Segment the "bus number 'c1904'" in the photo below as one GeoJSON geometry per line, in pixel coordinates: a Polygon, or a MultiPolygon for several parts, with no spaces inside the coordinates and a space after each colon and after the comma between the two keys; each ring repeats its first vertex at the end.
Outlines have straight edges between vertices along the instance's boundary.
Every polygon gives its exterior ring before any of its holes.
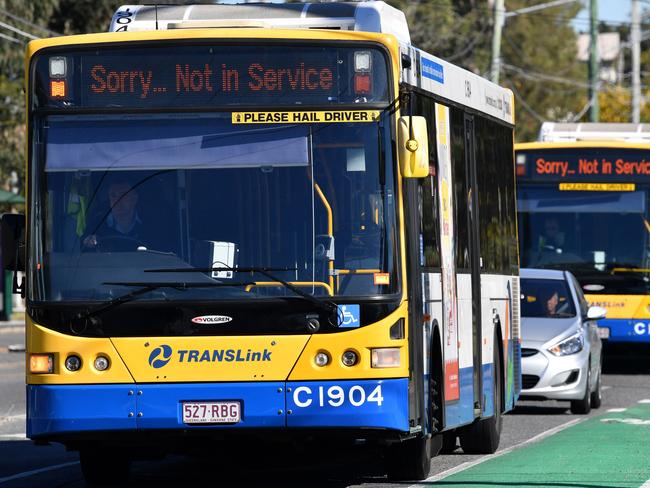
{"type": "Polygon", "coordinates": [[[346,388],[336,385],[328,387],[321,386],[315,387],[302,386],[296,387],[293,391],[293,401],[296,407],[305,408],[312,406],[323,407],[340,407],[345,405],[346,403],[354,407],[360,407],[365,404],[370,403],[376,403],[377,406],[382,406],[384,399],[382,395],[382,387],[378,384],[368,395],[364,386],[358,385],[353,385],[348,388],[346,388]]]}

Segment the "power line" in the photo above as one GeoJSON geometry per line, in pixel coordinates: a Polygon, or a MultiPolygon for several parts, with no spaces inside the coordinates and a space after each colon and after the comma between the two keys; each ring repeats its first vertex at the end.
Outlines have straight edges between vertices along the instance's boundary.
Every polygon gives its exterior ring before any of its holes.
{"type": "Polygon", "coordinates": [[[516,73],[525,78],[537,81],[547,81],[568,85],[584,88],[588,88],[589,84],[584,82],[548,75],[542,73],[530,72],[516,66],[509,64],[503,63],[502,67],[507,70],[516,73]]]}
{"type": "Polygon", "coordinates": [[[518,91],[515,86],[512,82],[508,80],[508,84],[519,101],[524,109],[532,115],[536,119],[540,122],[545,122],[546,120],[531,107],[527,104],[525,100],[518,91]]]}
{"type": "Polygon", "coordinates": [[[50,34],[54,36],[60,36],[61,34],[42,26],[36,24],[24,18],[14,14],[6,10],[7,9],[0,8],[0,13],[11,19],[21,23],[30,27],[50,34]]]}
{"type": "Polygon", "coordinates": [[[3,27],[13,32],[28,38],[31,40],[39,39],[39,37],[33,35],[27,32],[21,30],[14,27],[9,24],[0,21],[0,27],[3,27]]]}
{"type": "Polygon", "coordinates": [[[11,42],[19,44],[23,44],[23,42],[19,40],[4,34],[0,33],[0,38],[7,40],[11,42]]]}

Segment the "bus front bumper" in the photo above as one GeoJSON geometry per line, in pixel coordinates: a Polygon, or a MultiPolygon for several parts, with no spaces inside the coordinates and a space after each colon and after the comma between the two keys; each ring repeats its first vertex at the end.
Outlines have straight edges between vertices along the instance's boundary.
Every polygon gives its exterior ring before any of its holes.
{"type": "Polygon", "coordinates": [[[307,428],[361,428],[386,429],[404,432],[409,431],[408,396],[408,379],[396,379],[308,382],[210,383],[84,385],[27,385],[27,437],[35,439],[42,438],[55,440],[58,435],[107,431],[134,431],[175,429],[179,430],[204,429],[307,428]],[[235,424],[187,424],[183,422],[183,402],[239,401],[241,406],[241,420],[235,424]]]}
{"type": "Polygon", "coordinates": [[[642,342],[650,343],[650,320],[646,319],[603,319],[598,321],[598,326],[600,330],[601,337],[607,341],[612,342],[642,342]],[[604,334],[602,330],[606,330],[604,334]]]}

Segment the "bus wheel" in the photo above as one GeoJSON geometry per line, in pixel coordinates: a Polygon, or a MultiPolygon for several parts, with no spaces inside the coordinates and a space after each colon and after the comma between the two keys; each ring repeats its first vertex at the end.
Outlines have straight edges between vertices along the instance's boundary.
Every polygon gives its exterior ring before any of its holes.
{"type": "Polygon", "coordinates": [[[415,438],[390,446],[387,453],[388,475],[391,480],[422,480],[427,478],[429,474],[432,452],[431,439],[421,438],[415,438]]]}
{"type": "Polygon", "coordinates": [[[80,460],[81,468],[85,481],[91,485],[112,485],[124,482],[128,479],[130,472],[131,462],[128,457],[121,455],[108,453],[100,450],[87,448],[80,451],[80,460]]]}
{"type": "Polygon", "coordinates": [[[494,415],[489,418],[476,421],[470,425],[462,428],[459,432],[459,438],[461,446],[465,454],[493,454],[497,449],[500,441],[500,437],[502,426],[502,399],[501,395],[502,387],[501,383],[502,381],[500,358],[498,347],[499,341],[495,334],[494,340],[493,355],[494,355],[493,362],[494,380],[493,395],[494,415]]]}
{"type": "Polygon", "coordinates": [[[457,446],[457,435],[455,431],[450,431],[442,433],[443,439],[442,447],[441,449],[441,453],[446,454],[452,453],[456,450],[457,446]]]}

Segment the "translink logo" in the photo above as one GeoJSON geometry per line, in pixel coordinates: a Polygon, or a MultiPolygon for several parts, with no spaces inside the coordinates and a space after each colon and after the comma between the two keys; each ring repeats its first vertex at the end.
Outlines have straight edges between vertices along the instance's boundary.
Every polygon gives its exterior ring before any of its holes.
{"type": "MultiPolygon", "coordinates": [[[[179,363],[228,362],[266,362],[271,361],[271,356],[272,352],[265,348],[262,352],[249,349],[245,351],[241,349],[206,349],[202,350],[194,349],[182,349],[176,351],[176,356],[179,363]]],[[[172,358],[172,348],[168,345],[162,345],[153,349],[149,357],[149,362],[150,366],[157,369],[166,365],[172,358]]]]}

